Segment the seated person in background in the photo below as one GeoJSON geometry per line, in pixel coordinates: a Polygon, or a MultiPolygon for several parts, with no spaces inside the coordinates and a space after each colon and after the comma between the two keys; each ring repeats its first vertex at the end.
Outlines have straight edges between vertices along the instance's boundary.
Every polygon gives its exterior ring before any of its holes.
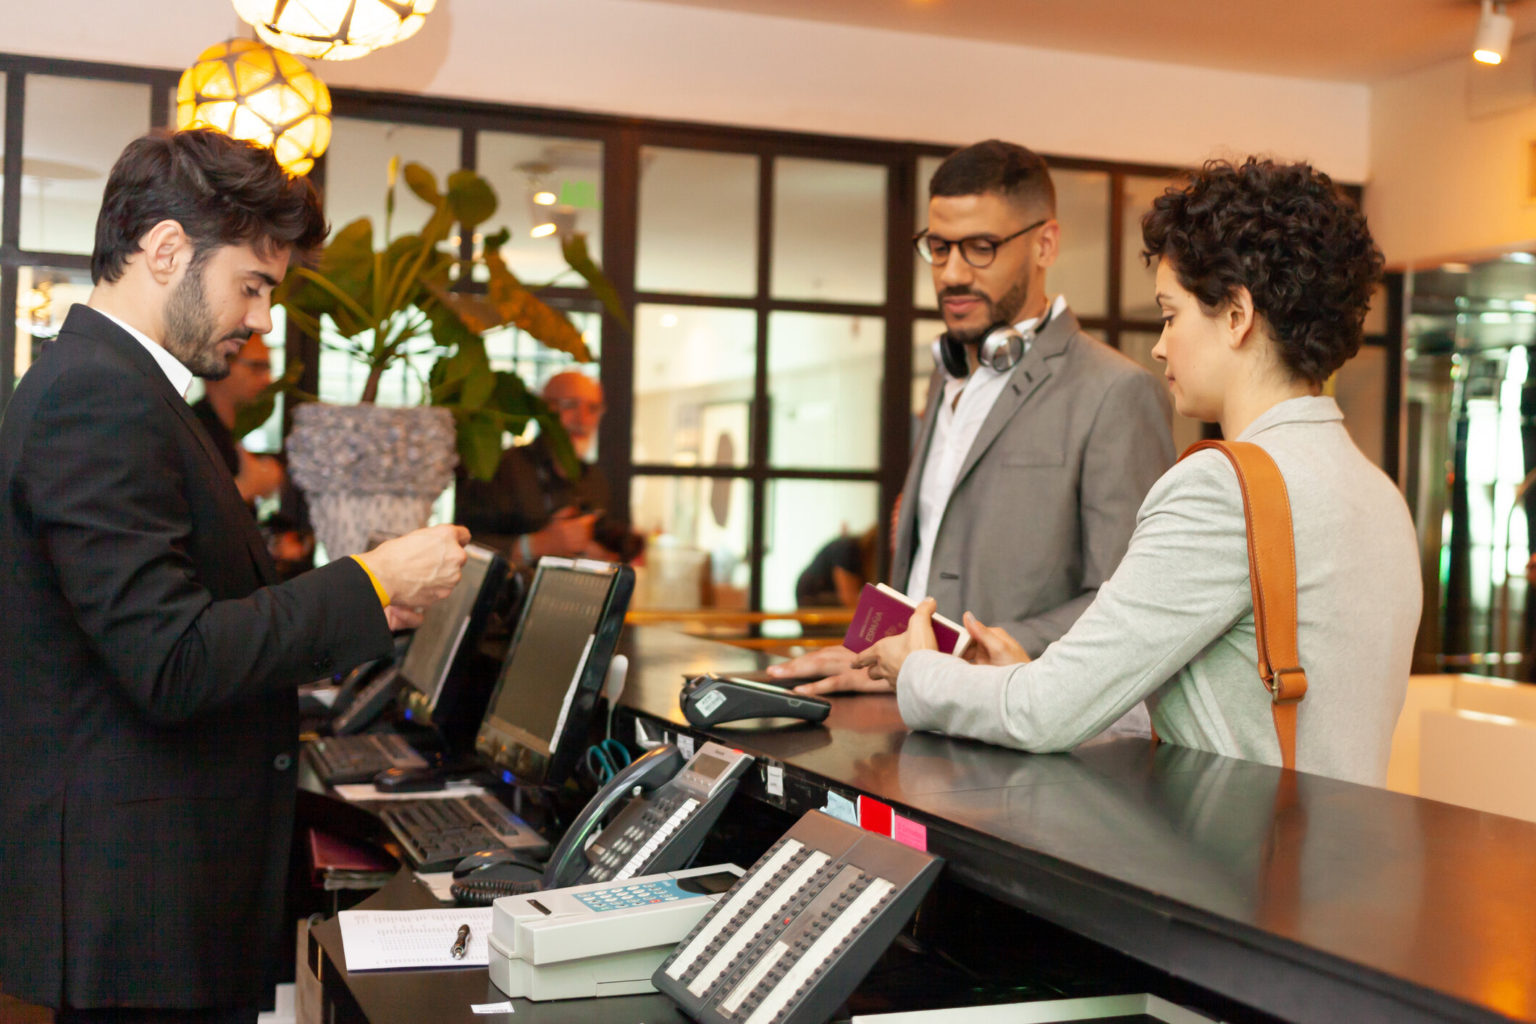
{"type": "Polygon", "coordinates": [[[272,381],[270,354],[262,336],[252,334],[230,363],[229,375],[221,380],[206,380],[204,398],[193,404],[192,409],[213,440],[235,480],[242,499],[254,509],[255,499],[276,493],[283,485],[286,475],[281,462],[273,456],[247,452],[233,433],[237,411],[255,401],[272,381]]]}
{"type": "Polygon", "coordinates": [[[533,566],[541,556],[584,557],[610,561],[629,561],[643,551],[643,538],[603,515],[609,499],[609,486],[597,467],[587,462],[605,409],[602,384],[580,372],[566,371],[549,378],[542,397],[560,419],[582,464],[576,479],[567,478],[543,439],[504,452],[492,481],[478,481],[459,474],[456,495],[456,521],[470,529],[476,541],[498,549],[522,566],[533,566]]]}
{"type": "MultiPolygon", "coordinates": [[[[1380,786],[1385,778],[1392,733],[1404,698],[1422,598],[1415,535],[1404,500],[1393,483],[1355,447],[1322,383],[1360,347],[1362,322],[1383,262],[1362,215],[1326,176],[1309,167],[1249,159],[1244,165],[1209,162],[1183,190],[1168,189],[1143,219],[1145,257],[1157,260],[1156,288],[1165,327],[1156,348],[1179,413],[1220,424],[1224,437],[1259,444],[1277,463],[1288,489],[1295,535],[1299,652],[1310,687],[1297,709],[1296,765],[1301,770],[1380,786]]],[[[882,641],[859,656],[882,688],[895,689],[905,724],[1034,751],[1066,750],[1087,739],[1145,698],[1158,736],[1173,743],[1272,764],[1282,762],[1268,694],[1259,682],[1244,510],[1235,473],[1222,453],[1205,450],[1179,462],[1157,482],[1142,505],[1126,556],[1073,628],[1032,661],[1009,635],[966,616],[982,665],[934,652],[927,599],[905,633],[882,641]]]]}
{"type": "Polygon", "coordinates": [[[832,607],[856,607],[863,584],[876,578],[877,529],[872,527],[858,535],[843,534],[824,545],[798,577],[795,590],[797,606],[801,608],[832,607]]]}

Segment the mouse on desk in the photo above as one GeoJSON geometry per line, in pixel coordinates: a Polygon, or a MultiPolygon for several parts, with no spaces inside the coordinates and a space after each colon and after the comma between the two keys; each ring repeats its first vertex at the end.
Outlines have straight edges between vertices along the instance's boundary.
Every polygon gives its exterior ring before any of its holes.
{"type": "Polygon", "coordinates": [[[413,768],[393,767],[383,770],[374,776],[373,781],[375,788],[382,793],[402,793],[439,791],[445,788],[447,773],[439,768],[430,766],[413,768]]]}

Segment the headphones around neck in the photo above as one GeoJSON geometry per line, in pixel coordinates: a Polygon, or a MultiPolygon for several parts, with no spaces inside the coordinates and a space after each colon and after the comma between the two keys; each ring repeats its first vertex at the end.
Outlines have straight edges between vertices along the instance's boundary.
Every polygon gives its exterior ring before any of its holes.
{"type": "MultiPolygon", "coordinates": [[[[1053,310],[1048,306],[1047,311],[1034,326],[1022,332],[1007,322],[995,324],[988,328],[978,344],[978,360],[999,374],[1005,373],[1017,365],[1034,339],[1049,323],[1053,310]]],[[[966,343],[953,339],[947,332],[934,342],[935,359],[953,379],[966,379],[971,373],[965,350],[966,343]]]]}

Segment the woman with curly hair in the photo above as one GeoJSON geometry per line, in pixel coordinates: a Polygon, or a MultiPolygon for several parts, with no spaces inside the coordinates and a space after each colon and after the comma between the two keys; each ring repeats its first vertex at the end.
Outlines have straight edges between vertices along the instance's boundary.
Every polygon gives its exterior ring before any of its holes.
{"type": "MultiPolygon", "coordinates": [[[[1304,164],[1287,165],[1251,158],[1241,165],[1214,161],[1157,199],[1143,221],[1146,259],[1157,261],[1156,286],[1164,327],[1153,355],[1161,361],[1179,413],[1220,424],[1224,438],[1257,443],[1277,462],[1289,494],[1295,531],[1300,655],[1311,685],[1297,712],[1298,769],[1378,785],[1384,781],[1393,728],[1403,701],[1421,600],[1415,537],[1404,501],[1391,481],[1355,448],[1323,383],[1360,347],[1362,321],[1383,261],[1358,210],[1325,175],[1304,164]]],[[[1144,500],[1126,557],[1073,628],[1032,662],[1006,634],[966,616],[982,665],[935,652],[927,614],[914,615],[907,633],[881,642],[859,657],[897,696],[905,724],[1035,751],[1065,750],[1095,735],[1144,698],[1158,735],[1169,742],[1272,764],[1282,762],[1268,696],[1258,679],[1245,517],[1236,474],[1222,453],[1202,449],[1169,469],[1144,500]]]]}

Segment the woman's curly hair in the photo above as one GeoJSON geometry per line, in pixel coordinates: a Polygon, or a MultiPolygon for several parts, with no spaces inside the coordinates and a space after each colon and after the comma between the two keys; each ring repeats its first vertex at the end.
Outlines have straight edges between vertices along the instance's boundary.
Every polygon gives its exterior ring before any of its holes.
{"type": "Polygon", "coordinates": [[[1172,187],[1156,199],[1142,221],[1146,261],[1167,257],[1180,283],[1208,309],[1220,309],[1244,286],[1251,293],[1256,311],[1264,316],[1285,366],[1297,377],[1320,384],[1360,349],[1363,319],[1384,262],[1359,209],[1326,175],[1305,164],[1280,164],[1251,157],[1239,166],[1226,161],[1208,161],[1183,188],[1172,187]]]}

